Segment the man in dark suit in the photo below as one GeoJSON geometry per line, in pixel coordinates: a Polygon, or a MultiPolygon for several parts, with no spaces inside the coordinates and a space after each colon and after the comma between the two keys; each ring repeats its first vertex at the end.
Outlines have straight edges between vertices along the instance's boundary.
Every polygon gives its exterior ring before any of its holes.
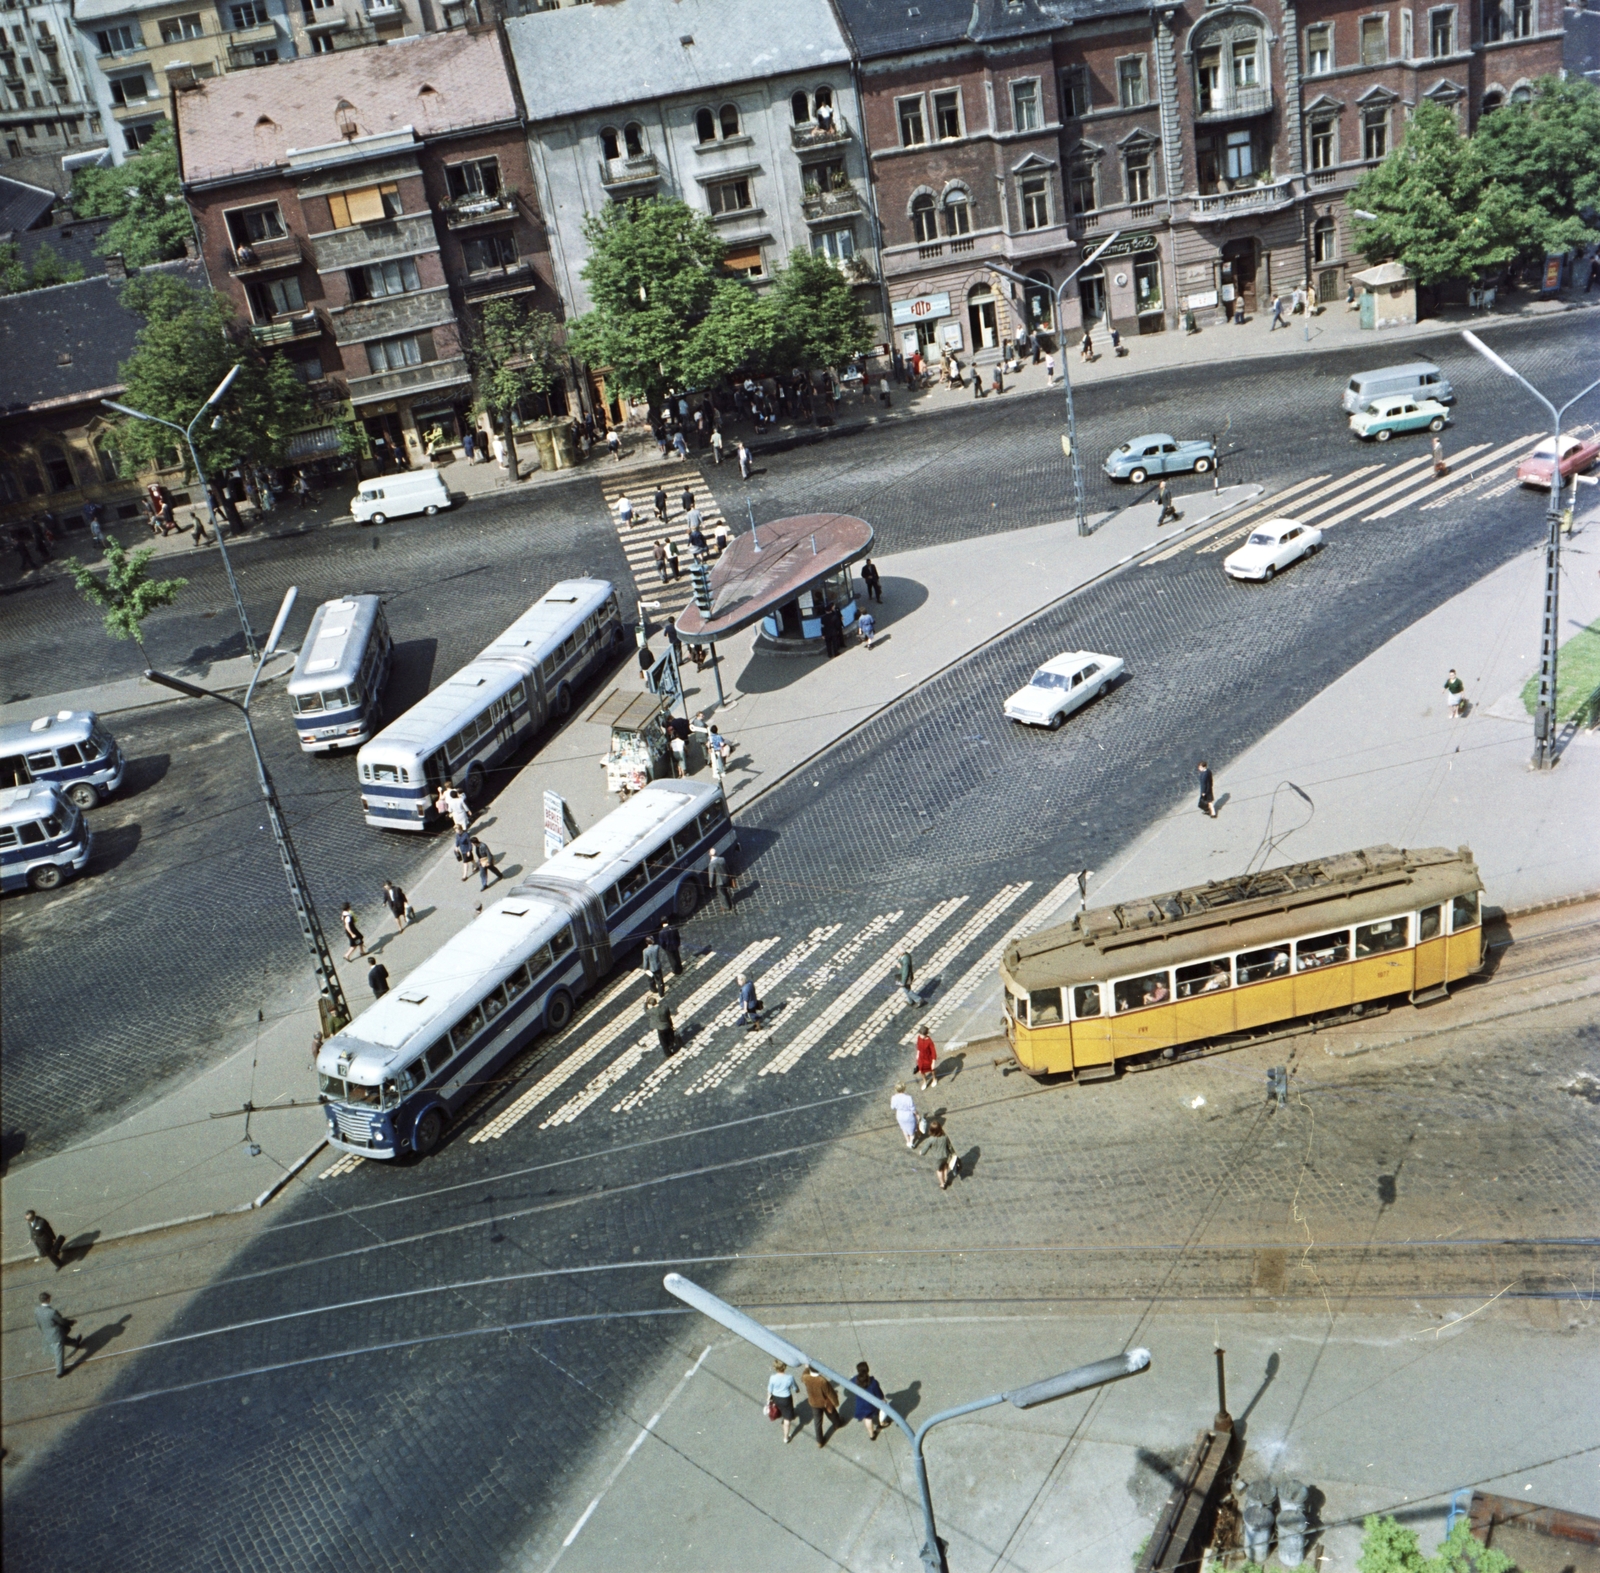
{"type": "Polygon", "coordinates": [[[30,1239],[39,1258],[50,1260],[58,1270],[62,1264],[61,1254],[63,1239],[57,1235],[48,1221],[32,1209],[27,1209],[25,1213],[30,1239]]]}
{"type": "Polygon", "coordinates": [[[72,1335],[71,1329],[74,1324],[53,1307],[49,1292],[41,1292],[35,1311],[36,1320],[47,1352],[55,1361],[57,1378],[65,1376],[65,1349],[69,1345],[78,1350],[83,1349],[83,1340],[72,1335]]]}

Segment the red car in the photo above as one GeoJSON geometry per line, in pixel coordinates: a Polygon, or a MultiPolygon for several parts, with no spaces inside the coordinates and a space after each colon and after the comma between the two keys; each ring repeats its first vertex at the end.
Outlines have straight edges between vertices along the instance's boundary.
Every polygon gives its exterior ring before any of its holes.
{"type": "MultiPolygon", "coordinates": [[[[1600,433],[1583,438],[1565,435],[1561,438],[1560,474],[1563,480],[1578,472],[1587,471],[1600,457],[1600,433]]],[[[1518,466],[1517,479],[1521,484],[1546,489],[1550,488],[1554,438],[1543,439],[1518,466]]]]}

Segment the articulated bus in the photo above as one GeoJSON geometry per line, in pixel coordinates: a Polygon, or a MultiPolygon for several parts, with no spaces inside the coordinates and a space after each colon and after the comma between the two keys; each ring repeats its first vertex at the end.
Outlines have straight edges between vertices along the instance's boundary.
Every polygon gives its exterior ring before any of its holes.
{"type": "Polygon", "coordinates": [[[571,1021],[577,998],[593,989],[619,955],[655,931],[666,914],[690,917],[702,900],[710,852],[732,850],[738,843],[720,787],[687,781],[653,781],[542,865],[321,1047],[316,1067],[332,1145],[370,1159],[425,1155],[436,1146],[450,1118],[535,1036],[562,1031],[571,1021]]]}
{"type": "Polygon", "coordinates": [[[362,747],[357,758],[366,823],[382,828],[422,832],[436,819],[435,797],[446,781],[462,788],[470,803],[481,800],[487,783],[487,770],[512,753],[531,732],[542,726],[552,713],[564,717],[571,712],[574,688],[607,658],[621,648],[623,632],[619,602],[612,583],[594,578],[559,582],[475,658],[362,747]]]}
{"type": "Polygon", "coordinates": [[[1384,845],[1079,913],[1067,924],[1012,942],[1002,957],[1006,1034],[1020,1066],[1034,1075],[1071,1073],[1088,1080],[1115,1074],[1116,1062],[1158,1051],[1225,1041],[1304,1018],[1337,1018],[1358,1012],[1367,1003],[1404,995],[1416,1004],[1442,996],[1450,984],[1481,970],[1484,962],[1481,879],[1469,848],[1402,850],[1384,845]]]}
{"type": "Polygon", "coordinates": [[[287,687],[301,747],[306,752],[323,752],[359,746],[369,740],[391,670],[392,640],[379,595],[353,595],[324,603],[316,609],[287,687]]]}

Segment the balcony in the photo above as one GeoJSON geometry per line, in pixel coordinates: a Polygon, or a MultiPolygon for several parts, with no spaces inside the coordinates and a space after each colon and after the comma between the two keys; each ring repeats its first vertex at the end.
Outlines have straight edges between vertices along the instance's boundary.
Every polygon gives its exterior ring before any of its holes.
{"type": "Polygon", "coordinates": [[[802,197],[802,209],[807,222],[814,223],[836,218],[847,217],[863,212],[865,208],[861,195],[854,187],[847,184],[827,191],[807,190],[802,197]]]}
{"type": "Polygon", "coordinates": [[[304,28],[308,35],[328,34],[347,29],[351,26],[349,18],[342,12],[335,13],[304,22],[304,28]]]}
{"type": "Polygon", "coordinates": [[[815,123],[791,126],[791,146],[798,152],[824,151],[837,148],[850,141],[851,133],[847,123],[842,116],[836,115],[830,127],[819,126],[815,123]]]}
{"type": "Polygon", "coordinates": [[[228,272],[236,278],[247,278],[274,271],[296,268],[305,260],[304,250],[298,237],[287,236],[236,246],[235,259],[228,272]]]}
{"type": "Polygon", "coordinates": [[[507,190],[496,194],[471,193],[440,203],[438,209],[449,230],[456,231],[514,218],[516,213],[515,200],[517,194],[515,190],[507,190]]]}
{"type": "Polygon", "coordinates": [[[349,379],[349,395],[352,404],[357,406],[416,392],[434,391],[470,384],[470,373],[465,358],[458,356],[349,379]]]}
{"type": "Polygon", "coordinates": [[[1254,186],[1223,193],[1197,196],[1191,199],[1191,220],[1198,222],[1220,221],[1243,215],[1271,211],[1290,205],[1294,199],[1294,182],[1290,177],[1273,182],[1264,182],[1254,186]]]}
{"type": "Polygon", "coordinates": [[[404,21],[405,13],[398,0],[368,0],[365,8],[367,17],[374,22],[404,21]]]}
{"type": "Polygon", "coordinates": [[[311,238],[317,269],[323,273],[337,272],[374,262],[438,251],[438,242],[432,211],[422,211],[326,232],[311,238]]]}
{"type": "Polygon", "coordinates": [[[1214,124],[1257,116],[1271,111],[1274,103],[1273,89],[1269,84],[1221,91],[1200,101],[1201,107],[1195,117],[1197,123],[1214,124]]]}
{"type": "Polygon", "coordinates": [[[454,315],[448,291],[442,287],[359,302],[328,312],[335,341],[342,346],[373,339],[391,337],[452,323],[454,315]]]}
{"type": "Polygon", "coordinates": [[[499,268],[473,273],[462,282],[463,295],[469,300],[481,300],[537,288],[540,281],[530,262],[524,258],[515,263],[499,268]]]}
{"type": "Polygon", "coordinates": [[[614,194],[634,189],[641,190],[654,185],[659,178],[658,162],[653,154],[642,155],[600,161],[601,184],[614,194]]]}
{"type": "Polygon", "coordinates": [[[266,323],[251,323],[250,332],[258,346],[267,347],[322,337],[322,324],[314,309],[292,315],[277,317],[266,323]]]}

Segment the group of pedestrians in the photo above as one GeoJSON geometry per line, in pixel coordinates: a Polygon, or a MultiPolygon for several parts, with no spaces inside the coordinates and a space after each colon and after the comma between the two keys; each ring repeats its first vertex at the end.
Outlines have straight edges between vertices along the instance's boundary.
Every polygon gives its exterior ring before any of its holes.
{"type": "MultiPolygon", "coordinates": [[[[817,1446],[822,1448],[843,1423],[840,1396],[835,1384],[809,1363],[802,1366],[797,1379],[784,1361],[775,1360],[762,1409],[771,1421],[782,1421],[785,1446],[802,1426],[796,1403],[803,1390],[814,1426],[817,1446]]],[[[890,1422],[878,1404],[887,1405],[884,1390],[864,1360],[855,1368],[855,1385],[871,1397],[867,1399],[853,1393],[853,1419],[864,1427],[871,1442],[890,1422]]]]}
{"type": "MultiPolygon", "coordinates": [[[[53,1361],[58,1379],[66,1375],[65,1356],[68,1347],[81,1351],[85,1348],[84,1339],[73,1334],[74,1321],[54,1307],[50,1292],[41,1292],[35,1310],[36,1321],[47,1354],[53,1361]]],[[[42,1215],[30,1208],[24,1212],[31,1243],[39,1261],[49,1261],[58,1272],[64,1264],[63,1252],[66,1242],[42,1215]]]]}

